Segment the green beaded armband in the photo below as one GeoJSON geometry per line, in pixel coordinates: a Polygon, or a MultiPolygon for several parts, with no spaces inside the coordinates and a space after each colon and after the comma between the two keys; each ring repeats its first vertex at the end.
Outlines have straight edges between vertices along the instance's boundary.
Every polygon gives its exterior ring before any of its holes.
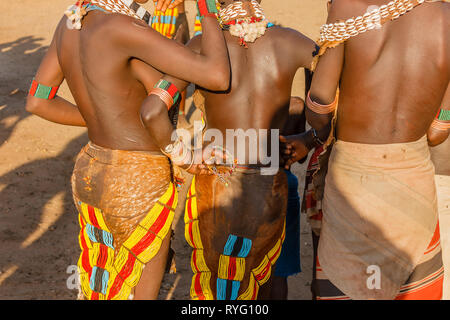
{"type": "Polygon", "coordinates": [[[54,98],[59,88],[59,86],[57,86],[51,87],[40,84],[36,81],[33,79],[29,92],[29,95],[42,99],[50,100],[54,98]]]}
{"type": "Polygon", "coordinates": [[[440,120],[441,121],[450,121],[450,110],[448,110],[440,109],[436,117],[436,119],[440,120]]]}

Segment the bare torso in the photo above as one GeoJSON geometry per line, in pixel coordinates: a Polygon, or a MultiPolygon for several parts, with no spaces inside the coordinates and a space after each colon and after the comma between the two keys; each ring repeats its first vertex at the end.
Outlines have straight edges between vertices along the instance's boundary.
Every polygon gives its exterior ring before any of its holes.
{"type": "Polygon", "coordinates": [[[56,37],[58,52],[58,59],[72,94],[87,124],[89,137],[92,142],[107,148],[126,150],[159,150],[154,143],[142,124],[139,115],[139,109],[148,92],[161,77],[161,73],[150,66],[136,59],[131,59],[118,48],[106,34],[109,32],[108,24],[114,23],[113,19],[122,18],[112,15],[92,11],[83,19],[83,28],[79,31],[66,28],[65,17],[61,20],[56,37]]]}
{"type": "MultiPolygon", "coordinates": [[[[387,23],[380,29],[367,32],[348,40],[345,44],[345,61],[341,78],[337,130],[338,139],[351,142],[375,144],[408,142],[417,140],[425,135],[441,104],[450,79],[450,4],[442,3],[425,3],[396,20],[387,23]]],[[[368,6],[385,4],[386,0],[354,0],[346,18],[364,14],[368,6]]]]}

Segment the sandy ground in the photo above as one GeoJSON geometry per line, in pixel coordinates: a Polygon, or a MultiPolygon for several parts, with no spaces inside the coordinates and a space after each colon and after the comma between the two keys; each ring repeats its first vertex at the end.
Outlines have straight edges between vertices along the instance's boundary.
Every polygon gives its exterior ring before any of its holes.
{"type": "MultiPolygon", "coordinates": [[[[26,112],[24,106],[30,82],[50,42],[55,27],[63,12],[75,0],[16,0],[0,2],[0,244],[0,299],[75,299],[77,291],[68,287],[71,279],[72,266],[76,264],[79,255],[77,214],[72,201],[70,186],[70,178],[76,154],[87,141],[86,129],[82,128],[67,127],[45,121],[26,112]]],[[[326,20],[326,0],[263,0],[262,4],[268,17],[274,22],[297,29],[313,39],[317,38],[320,25],[326,20]]],[[[190,249],[185,241],[181,216],[184,209],[180,206],[177,211],[173,246],[176,251],[177,273],[165,275],[160,294],[160,299],[189,299],[189,290],[191,278],[190,259],[190,249]]],[[[302,273],[289,278],[289,299],[301,300],[311,298],[309,287],[311,279],[312,253],[310,229],[302,214],[301,245],[302,273]]],[[[302,73],[295,80],[293,94],[303,96],[302,73]]],[[[299,178],[301,195],[303,190],[304,166],[297,165],[293,170],[299,178]]],[[[186,7],[189,19],[193,27],[194,2],[187,2],[186,7]]],[[[73,100],[64,83],[59,93],[62,97],[73,100]]],[[[147,4],[148,9],[152,10],[153,4],[147,4]]]]}

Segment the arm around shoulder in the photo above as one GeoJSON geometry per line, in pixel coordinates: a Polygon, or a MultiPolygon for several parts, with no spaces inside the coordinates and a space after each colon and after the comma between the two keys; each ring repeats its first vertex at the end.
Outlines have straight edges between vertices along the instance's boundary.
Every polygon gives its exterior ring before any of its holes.
{"type": "Polygon", "coordinates": [[[216,20],[210,17],[203,18],[203,34],[201,40],[201,51],[195,52],[189,48],[177,42],[164,37],[141,21],[124,16],[122,17],[118,16],[114,25],[111,25],[109,33],[114,35],[114,40],[112,45],[123,49],[128,58],[137,58],[166,74],[197,84],[209,90],[224,90],[228,89],[230,78],[230,67],[227,48],[222,32],[216,20]]]}

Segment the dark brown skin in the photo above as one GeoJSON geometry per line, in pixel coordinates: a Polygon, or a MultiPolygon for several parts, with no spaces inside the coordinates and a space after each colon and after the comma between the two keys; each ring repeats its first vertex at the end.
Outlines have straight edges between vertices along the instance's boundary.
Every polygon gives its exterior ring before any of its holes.
{"type": "MultiPolygon", "coordinates": [[[[89,138],[95,144],[112,149],[143,151],[159,151],[160,147],[141,121],[140,112],[141,104],[153,86],[161,77],[163,72],[188,80],[214,90],[224,90],[228,88],[229,80],[229,67],[225,41],[215,18],[205,18],[203,22],[204,36],[202,43],[202,54],[196,53],[175,41],[166,39],[139,20],[121,14],[107,14],[97,11],[92,11],[84,18],[82,30],[69,30],[66,26],[66,17],[62,18],[56,30],[48,52],[44,58],[35,77],[37,82],[49,86],[60,85],[65,78],[75,100],[76,106],[58,96],[51,101],[29,96],[27,100],[27,110],[48,120],[66,125],[87,126],[89,138]]],[[[141,279],[134,292],[134,299],[156,299],[164,272],[170,240],[170,235],[164,239],[162,247],[155,258],[146,266],[141,279]]],[[[172,127],[165,109],[165,121],[150,123],[157,130],[171,130],[172,127]]],[[[160,0],[160,5],[167,5],[169,0],[160,0]]]]}
{"type": "MultiPolygon", "coordinates": [[[[292,29],[275,26],[267,30],[265,35],[258,39],[253,43],[248,43],[248,50],[239,44],[239,39],[224,30],[224,34],[229,52],[231,67],[231,89],[223,92],[205,90],[200,88],[205,98],[207,123],[208,127],[220,130],[224,136],[224,144],[226,144],[225,134],[227,129],[282,129],[288,118],[293,79],[298,69],[310,67],[315,49],[315,43],[304,35],[292,29]]],[[[162,109],[162,102],[155,97],[148,97],[144,103],[143,109],[162,109]]],[[[175,84],[181,92],[189,83],[167,76],[167,80],[175,84]]],[[[188,46],[197,51],[203,35],[192,39],[188,46]]],[[[223,7],[233,1],[224,1],[223,7]]]]}
{"type": "Polygon", "coordinates": [[[301,133],[305,131],[306,124],[305,113],[305,105],[303,99],[297,96],[292,96],[290,100],[289,109],[289,114],[288,118],[281,131],[281,135],[292,135],[297,133],[301,133]]]}
{"type": "MultiPolygon", "coordinates": [[[[450,130],[448,129],[445,131],[441,130],[437,130],[430,126],[427,136],[431,154],[431,158],[435,166],[436,174],[441,175],[446,175],[450,176],[450,138],[449,140],[450,130]]],[[[444,98],[444,101],[450,101],[450,90],[447,90],[446,95],[444,98]]],[[[450,110],[450,104],[446,105],[442,105],[442,109],[443,108],[450,110]]]]}
{"type": "MultiPolygon", "coordinates": [[[[202,54],[195,53],[181,44],[163,37],[139,20],[119,14],[107,14],[97,11],[91,11],[84,19],[81,31],[66,29],[66,18],[63,17],[57,28],[53,41],[36,75],[36,81],[46,85],[58,85],[65,78],[75,100],[77,107],[60,98],[48,101],[29,96],[27,103],[27,110],[51,121],[72,125],[87,125],[90,140],[96,144],[113,149],[155,151],[160,150],[141,122],[139,111],[141,104],[153,86],[161,77],[163,72],[197,83],[214,90],[220,90],[228,88],[229,70],[226,49],[222,34],[214,18],[204,18],[205,37],[202,46],[202,54]]],[[[152,123],[158,127],[165,125],[160,123],[152,123]]]]}
{"type": "MultiPolygon", "coordinates": [[[[437,146],[430,148],[431,158],[435,166],[436,174],[441,175],[445,175],[450,176],[450,139],[447,138],[443,143],[437,146]]],[[[448,137],[448,132],[447,135],[448,137]]]]}
{"type": "MultiPolygon", "coordinates": [[[[340,86],[340,92],[337,125],[337,138],[344,141],[369,144],[384,144],[416,141],[426,134],[440,106],[450,106],[450,4],[438,2],[423,4],[396,20],[385,24],[381,29],[369,31],[348,40],[334,49],[330,49],[321,57],[312,81],[311,96],[314,101],[324,104],[329,104],[334,100],[337,87],[340,86]]],[[[354,16],[363,15],[370,5],[384,5],[386,0],[334,0],[331,4],[327,23],[333,23],[341,19],[345,20],[354,16]]],[[[286,152],[291,154],[292,162],[302,157],[309,151],[300,137],[289,137],[290,142],[286,152]]],[[[307,109],[306,114],[308,122],[316,129],[322,129],[330,121],[331,115],[319,115],[307,109]]]]}

